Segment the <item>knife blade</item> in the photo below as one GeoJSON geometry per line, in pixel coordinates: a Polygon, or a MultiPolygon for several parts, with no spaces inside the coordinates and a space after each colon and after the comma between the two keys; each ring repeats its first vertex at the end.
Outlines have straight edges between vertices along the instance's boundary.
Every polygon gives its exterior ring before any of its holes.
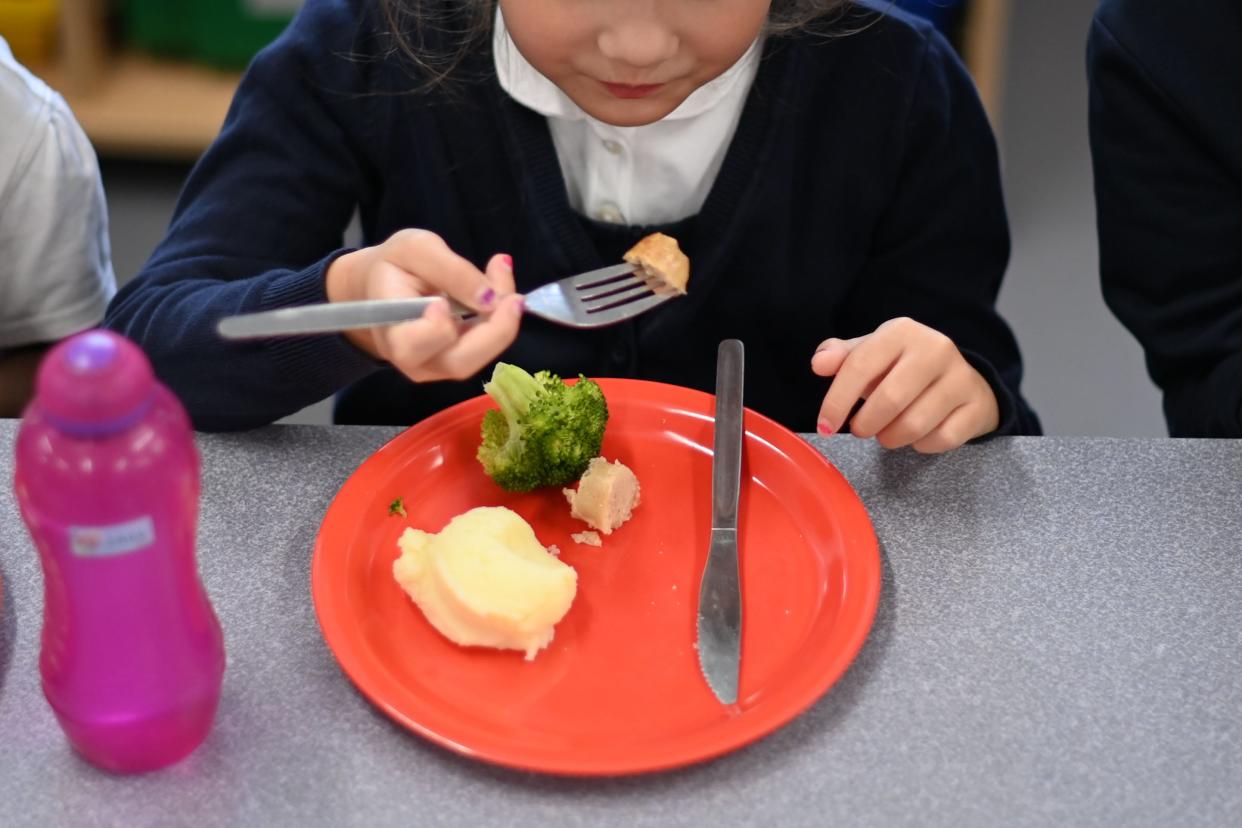
{"type": "Polygon", "coordinates": [[[368,300],[343,303],[328,303],[280,309],[228,317],[220,320],[217,327],[218,333],[226,339],[243,339],[323,333],[409,321],[420,317],[435,297],[416,297],[405,299],[368,300]]]}
{"type": "Polygon", "coordinates": [[[724,340],[718,348],[713,458],[712,503],[712,524],[708,555],[700,585],[697,648],[700,665],[708,685],[722,704],[731,705],[737,702],[740,670],[742,613],[737,538],[737,524],[743,437],[743,402],[744,348],[740,340],[724,340]]]}

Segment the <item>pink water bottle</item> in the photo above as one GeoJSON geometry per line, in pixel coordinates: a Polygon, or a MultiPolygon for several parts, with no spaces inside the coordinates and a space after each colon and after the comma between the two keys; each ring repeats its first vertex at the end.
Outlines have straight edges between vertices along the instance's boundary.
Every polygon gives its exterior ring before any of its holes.
{"type": "Polygon", "coordinates": [[[44,694],[71,744],[89,761],[114,772],[142,772],[170,764],[192,752],[205,739],[217,707],[225,664],[221,629],[198,576],[195,551],[200,469],[188,418],[178,400],[156,379],[144,354],[130,341],[107,331],[87,331],[55,346],[40,365],[34,401],[27,408],[16,443],[16,492],[21,512],[40,555],[46,585],[40,666],[44,694]]]}

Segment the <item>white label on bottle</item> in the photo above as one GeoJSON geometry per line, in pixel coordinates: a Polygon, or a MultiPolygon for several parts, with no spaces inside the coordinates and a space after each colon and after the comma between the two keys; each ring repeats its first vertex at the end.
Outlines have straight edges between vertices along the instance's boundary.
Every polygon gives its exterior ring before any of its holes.
{"type": "Polygon", "coordinates": [[[124,523],[101,527],[88,527],[70,526],[68,531],[71,549],[74,555],[87,558],[116,556],[135,552],[150,546],[155,542],[155,533],[153,521],[149,515],[124,523]]]}
{"type": "Polygon", "coordinates": [[[291,17],[298,11],[303,4],[303,0],[245,0],[244,7],[248,12],[257,17],[291,17]]]}

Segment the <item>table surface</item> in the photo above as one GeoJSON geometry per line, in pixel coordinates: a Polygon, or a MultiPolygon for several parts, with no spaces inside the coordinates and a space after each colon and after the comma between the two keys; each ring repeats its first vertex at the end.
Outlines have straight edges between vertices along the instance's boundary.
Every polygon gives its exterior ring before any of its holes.
{"type": "Polygon", "coordinates": [[[1242,442],[1006,437],[930,459],[846,437],[809,438],[844,474],[867,505],[882,547],[884,585],[872,633],[850,670],[816,705],[773,735],[713,762],[658,775],[596,780],[543,777],[472,762],[424,741],[392,723],[354,690],[321,638],[309,593],[310,554],[320,518],[348,474],[399,430],[386,428],[278,426],[237,435],[199,435],[204,484],[199,553],[201,573],[224,628],[229,659],[220,709],[211,736],[189,759],[163,772],[120,778],[97,771],[69,750],[39,689],[37,662],[42,606],[42,574],[10,492],[15,421],[0,421],[0,573],[4,583],[0,644],[0,822],[7,824],[239,824],[702,825],[771,823],[781,825],[1222,825],[1242,822],[1242,442]]]}

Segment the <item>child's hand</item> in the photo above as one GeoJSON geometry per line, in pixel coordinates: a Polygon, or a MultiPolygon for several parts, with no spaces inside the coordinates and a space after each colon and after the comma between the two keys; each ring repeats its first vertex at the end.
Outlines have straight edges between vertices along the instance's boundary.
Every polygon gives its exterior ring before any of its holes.
{"type": "Polygon", "coordinates": [[[522,297],[515,294],[511,258],[498,254],[489,261],[486,274],[452,251],[439,236],[427,230],[400,230],[384,243],[341,256],[330,265],[325,279],[328,298],[331,302],[447,295],[480,313],[479,319],[464,324],[450,313],[447,301],[433,303],[418,320],[393,325],[347,331],[347,336],[359,349],[389,362],[415,382],[469,378],[499,356],[515,340],[523,310],[522,297]]]}
{"type": "Polygon", "coordinates": [[[928,453],[944,452],[996,429],[1000,420],[997,400],[987,381],[969,364],[948,337],[907,317],[887,321],[871,334],[850,340],[829,339],[820,345],[812,359],[812,370],[818,375],[835,378],[822,404],[818,427],[821,434],[838,432],[859,400],[867,400],[849,422],[852,434],[862,438],[875,437],[880,444],[890,449],[911,445],[917,451],[928,453]]]}

